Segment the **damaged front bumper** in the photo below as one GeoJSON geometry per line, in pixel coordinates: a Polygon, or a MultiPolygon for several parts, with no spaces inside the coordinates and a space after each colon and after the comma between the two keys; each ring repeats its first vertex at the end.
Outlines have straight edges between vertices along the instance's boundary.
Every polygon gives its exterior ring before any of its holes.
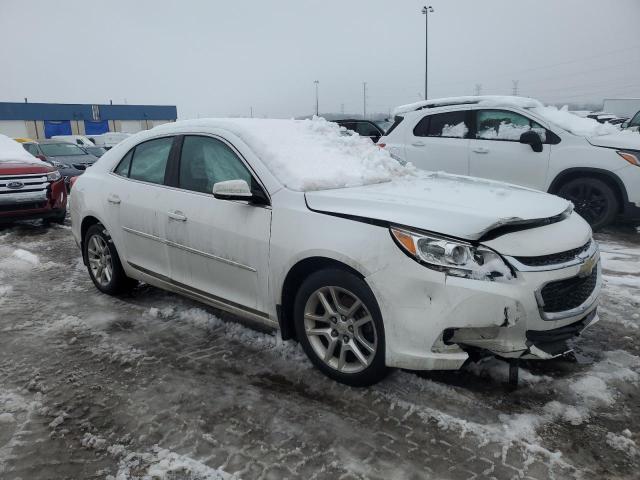
{"type": "Polygon", "coordinates": [[[503,358],[548,359],[569,352],[567,341],[598,321],[597,308],[602,279],[598,246],[592,240],[577,258],[554,265],[530,268],[519,264],[514,279],[501,281],[486,281],[447,276],[441,273],[425,272],[423,266],[403,263],[400,269],[384,270],[366,278],[378,298],[385,322],[385,333],[387,346],[386,361],[389,366],[418,370],[427,369],[458,369],[469,357],[469,350],[482,350],[503,358]],[[440,275],[438,282],[432,277],[440,275]]]}

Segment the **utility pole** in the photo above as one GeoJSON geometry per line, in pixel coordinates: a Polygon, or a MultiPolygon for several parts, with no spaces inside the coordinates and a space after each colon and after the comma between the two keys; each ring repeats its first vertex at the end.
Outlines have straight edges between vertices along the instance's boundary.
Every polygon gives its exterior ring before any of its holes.
{"type": "Polygon", "coordinates": [[[253,118],[253,108],[254,107],[250,106],[250,118],[253,118]]]}
{"type": "Polygon", "coordinates": [[[425,15],[425,78],[424,99],[427,100],[428,98],[428,14],[434,12],[433,6],[424,6],[420,12],[425,15]]]}
{"type": "Polygon", "coordinates": [[[314,81],[315,86],[316,106],[315,111],[316,109],[316,116],[319,116],[319,91],[318,93],[319,81],[317,80],[314,81]]]}
{"type": "Polygon", "coordinates": [[[519,80],[512,80],[513,88],[512,93],[514,96],[518,96],[518,88],[519,80]]]}
{"type": "Polygon", "coordinates": [[[363,82],[363,119],[366,119],[366,82],[363,82]]]}
{"type": "Polygon", "coordinates": [[[344,107],[344,103],[341,103],[341,114],[344,115],[344,110],[345,112],[344,107]]]}
{"type": "Polygon", "coordinates": [[[478,96],[481,94],[482,86],[482,84],[475,84],[475,95],[478,96]]]}

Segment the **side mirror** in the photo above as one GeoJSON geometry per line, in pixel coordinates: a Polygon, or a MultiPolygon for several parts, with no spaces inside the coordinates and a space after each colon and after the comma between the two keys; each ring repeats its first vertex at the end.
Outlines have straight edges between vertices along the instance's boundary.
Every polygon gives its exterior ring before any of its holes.
{"type": "Polygon", "coordinates": [[[526,144],[530,145],[533,151],[538,153],[543,151],[543,143],[541,138],[539,134],[534,131],[529,131],[525,132],[520,136],[519,143],[526,144]]]}
{"type": "Polygon", "coordinates": [[[213,194],[215,198],[227,200],[242,200],[249,201],[253,199],[253,194],[248,184],[245,180],[230,180],[226,181],[218,182],[213,185],[213,194]]]}

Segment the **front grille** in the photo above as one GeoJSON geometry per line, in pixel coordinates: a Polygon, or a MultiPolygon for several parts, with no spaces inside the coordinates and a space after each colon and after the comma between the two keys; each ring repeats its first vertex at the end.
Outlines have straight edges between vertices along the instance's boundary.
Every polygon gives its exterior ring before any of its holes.
{"type": "Polygon", "coordinates": [[[28,174],[4,175],[0,174],[0,204],[27,203],[46,198],[49,185],[46,174],[28,174]]]}
{"type": "Polygon", "coordinates": [[[594,267],[590,275],[586,277],[577,277],[548,283],[542,289],[540,293],[544,304],[543,311],[547,313],[553,313],[567,311],[581,306],[590,296],[594,290],[597,284],[598,268],[594,267]]]}
{"type": "Polygon", "coordinates": [[[571,250],[543,256],[521,257],[515,257],[516,260],[525,265],[535,267],[540,267],[561,264],[575,259],[580,254],[589,249],[591,245],[591,240],[582,246],[571,250]]]}
{"type": "Polygon", "coordinates": [[[0,204],[0,212],[16,211],[36,209],[42,209],[47,206],[47,202],[31,202],[29,203],[3,204],[0,204]]]}

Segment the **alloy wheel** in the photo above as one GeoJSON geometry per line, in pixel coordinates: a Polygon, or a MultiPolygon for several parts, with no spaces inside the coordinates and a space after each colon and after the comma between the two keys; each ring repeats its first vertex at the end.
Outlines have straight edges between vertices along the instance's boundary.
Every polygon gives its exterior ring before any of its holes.
{"type": "Polygon", "coordinates": [[[93,277],[101,286],[105,287],[110,283],[113,276],[113,262],[111,252],[107,243],[104,238],[98,235],[92,235],[88,242],[87,253],[89,265],[93,277]]]}
{"type": "Polygon", "coordinates": [[[608,205],[608,201],[605,195],[597,188],[591,185],[584,183],[579,183],[572,188],[565,194],[565,198],[573,202],[576,212],[591,224],[598,223],[607,213],[608,205]]]}
{"type": "Polygon", "coordinates": [[[317,356],[327,365],[340,372],[349,374],[359,372],[367,368],[373,362],[378,346],[378,336],[373,318],[364,303],[353,293],[343,288],[335,286],[326,286],[317,290],[309,296],[304,308],[304,330],[309,342],[317,356]]]}

